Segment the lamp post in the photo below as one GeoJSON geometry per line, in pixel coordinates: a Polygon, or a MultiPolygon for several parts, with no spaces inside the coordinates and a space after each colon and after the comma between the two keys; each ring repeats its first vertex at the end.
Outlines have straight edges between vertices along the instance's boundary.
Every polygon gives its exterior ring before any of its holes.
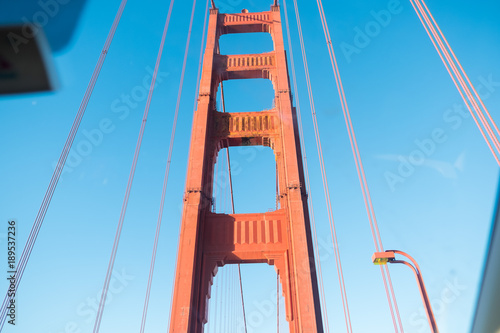
{"type": "Polygon", "coordinates": [[[419,287],[420,292],[426,311],[427,316],[431,329],[433,333],[439,333],[438,329],[432,309],[419,267],[416,261],[410,256],[404,252],[396,250],[388,250],[384,252],[377,252],[373,254],[372,258],[372,262],[376,265],[384,265],[388,263],[398,263],[406,265],[412,269],[416,277],[419,287]],[[399,254],[404,256],[410,260],[411,264],[409,262],[402,260],[396,260],[395,254],[399,254]]]}

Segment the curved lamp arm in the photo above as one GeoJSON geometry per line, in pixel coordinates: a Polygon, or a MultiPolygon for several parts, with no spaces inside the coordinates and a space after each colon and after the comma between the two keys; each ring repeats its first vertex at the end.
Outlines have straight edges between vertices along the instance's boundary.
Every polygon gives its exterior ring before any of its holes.
{"type": "Polygon", "coordinates": [[[389,263],[396,263],[403,264],[411,268],[415,275],[419,288],[420,293],[425,307],[427,316],[431,329],[433,333],[439,333],[435,318],[433,313],[429,299],[418,264],[411,256],[406,253],[402,251],[396,250],[386,250],[388,251],[375,253],[372,258],[373,263],[377,265],[383,265],[389,263]],[[396,260],[395,254],[399,254],[407,258],[411,261],[411,264],[403,260],[396,260]]]}

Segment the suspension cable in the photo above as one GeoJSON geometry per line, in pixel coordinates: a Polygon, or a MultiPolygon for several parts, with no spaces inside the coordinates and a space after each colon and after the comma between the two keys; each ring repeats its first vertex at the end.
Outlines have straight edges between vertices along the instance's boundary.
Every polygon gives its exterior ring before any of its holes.
{"type": "MultiPolygon", "coordinates": [[[[166,192],[168,181],[172,155],[179,109],[182,92],[183,83],[183,79],[182,77],[178,94],[175,111],[170,141],[166,168],[165,172],[162,192],[156,230],[154,243],[147,288],[143,311],[143,315],[142,319],[140,332],[143,333],[145,328],[148,310],[151,288],[155,265],[157,249],[163,215],[163,211],[165,202],[166,192]]],[[[165,25],[161,44],[156,66],[158,67],[160,62],[166,36],[171,16],[173,5],[176,0],[171,0],[165,25]]],[[[206,30],[206,25],[209,1],[207,0],[204,27],[206,30]]]]}
{"type": "Polygon", "coordinates": [[[484,116],[478,108],[477,102],[474,100],[470,91],[466,85],[463,78],[459,72],[448,51],[443,44],[443,41],[437,33],[429,18],[419,2],[411,2],[419,18],[437,51],[447,70],[459,92],[467,107],[473,116],[485,139],[489,146],[489,142],[471,109],[469,102],[469,100],[481,121],[481,124],[486,127],[487,135],[491,138],[496,149],[499,149],[499,145],[498,141],[494,136],[491,129],[485,120],[484,116]],[[468,102],[463,94],[467,94],[468,102]],[[416,3],[418,9],[414,7],[416,3]]]}
{"type": "Polygon", "coordinates": [[[488,110],[485,106],[475,88],[472,84],[461,64],[458,60],[455,54],[427,6],[423,0],[420,2],[415,2],[425,15],[427,24],[429,23],[432,31],[439,43],[442,50],[446,51],[446,57],[454,69],[455,73],[459,72],[457,75],[459,80],[464,88],[471,102],[477,111],[481,119],[490,135],[491,139],[498,150],[500,148],[500,144],[494,133],[481,110],[479,109],[478,102],[481,104],[489,120],[492,124],[496,131],[497,135],[500,135],[500,132],[497,126],[493,120],[488,110]],[[477,102],[472,96],[471,89],[477,98],[477,102]],[[433,26],[429,21],[428,17],[432,18],[433,26]],[[460,69],[460,73],[456,68],[457,64],[460,69]],[[422,8],[422,4],[425,8],[425,12],[422,8]],[[439,32],[439,36],[436,32],[436,28],[439,32]],[[450,60],[452,55],[454,61],[450,60]],[[443,42],[447,45],[444,48],[443,42]],[[466,80],[469,86],[464,82],[466,80]]]}
{"type": "MultiPolygon", "coordinates": [[[[383,251],[383,247],[377,220],[375,214],[371,197],[366,179],[366,177],[357,142],[342,82],[340,75],[334,50],[329,31],[328,25],[321,0],[316,0],[318,6],[331,63],[337,85],[339,95],[348,133],[355,163],[369,220],[376,251],[383,251]]],[[[402,323],[393,289],[392,283],[388,269],[386,266],[385,273],[381,266],[381,272],[384,282],[384,284],[394,326],[396,333],[399,329],[394,315],[394,310],[398,321],[400,330],[403,331],[402,323]]]]}
{"type": "MultiPolygon", "coordinates": [[[[124,220],[127,208],[136,167],[143,138],[153,92],[154,91],[156,76],[158,71],[161,55],[159,53],[155,70],[149,92],[148,98],[145,109],[133,160],[126,191],[123,203],[112,252],[102,293],[96,320],[93,332],[98,333],[99,331],[111,278],[111,273],[114,265],[124,220]]],[[[188,54],[191,32],[196,4],[196,0],[194,0],[191,16],[190,26],[186,44],[183,67],[181,77],[180,86],[178,95],[181,95],[188,54]]],[[[168,21],[166,24],[166,28],[168,28],[168,21]]],[[[177,104],[176,109],[179,107],[177,104]]]]}
{"type": "Polygon", "coordinates": [[[238,263],[238,271],[240,288],[241,298],[242,307],[243,319],[244,323],[245,333],[247,333],[247,327],[245,309],[243,292],[242,283],[241,267],[238,263]]]}
{"type": "Polygon", "coordinates": [[[483,102],[455,54],[426,4],[425,1],[409,0],[418,16],[418,17],[431,40],[452,80],[460,94],[480,131],[495,159],[500,166],[500,143],[498,138],[500,132],[483,102]]]}
{"type": "Polygon", "coordinates": [[[229,317],[230,319],[229,324],[229,328],[233,331],[234,331],[236,326],[234,323],[234,307],[235,309],[234,300],[234,296],[235,290],[234,292],[235,286],[236,277],[234,274],[234,266],[232,265],[230,266],[229,266],[231,274],[231,281],[230,288],[231,292],[229,294],[229,317]]]}
{"type": "Polygon", "coordinates": [[[223,322],[224,314],[224,294],[225,270],[221,269],[219,273],[219,281],[221,288],[220,287],[219,312],[219,319],[218,317],[217,321],[219,324],[219,331],[224,332],[224,320],[223,322]]]}
{"type": "MultiPolygon", "coordinates": [[[[232,214],[235,214],[234,197],[231,171],[229,151],[229,141],[228,146],[226,150],[227,161],[228,165],[228,174],[229,184],[231,199],[231,208],[232,214]]],[[[245,333],[247,332],[247,327],[245,311],[243,291],[242,283],[241,270],[240,264],[238,262],[238,272],[240,287],[241,299],[243,314],[245,333]]],[[[226,113],[224,94],[223,85],[222,80],[220,84],[221,86],[221,101],[223,113],[226,113]]]]}
{"type": "Polygon", "coordinates": [[[277,272],[277,333],[279,333],[280,329],[280,320],[279,322],[280,316],[280,307],[279,302],[280,296],[280,287],[279,276],[279,272],[277,272]]]}
{"type": "MultiPolygon", "coordinates": [[[[223,211],[226,215],[229,211],[228,204],[230,205],[230,201],[229,203],[227,202],[231,200],[229,199],[228,198],[228,186],[224,186],[224,192],[223,196],[224,200],[223,209],[223,211]]],[[[228,163],[227,161],[226,163],[228,163]]]]}
{"type": "MultiPolygon", "coordinates": [[[[229,316],[229,307],[230,289],[227,287],[223,289],[225,289],[226,295],[224,302],[225,307],[224,309],[224,313],[226,314],[224,318],[225,324],[225,328],[224,332],[226,332],[230,331],[229,316]]],[[[230,273],[229,266],[225,266],[225,272],[227,280],[226,282],[226,286],[230,286],[231,281],[231,277],[230,273]]]]}
{"type": "Polygon", "coordinates": [[[47,189],[35,220],[20,258],[17,271],[15,275],[15,281],[14,292],[7,292],[1,307],[0,314],[0,331],[2,330],[6,319],[7,311],[7,306],[10,302],[12,297],[8,295],[15,295],[30,257],[37,238],[58,183],[76,135],[92,94],[112,41],[126,5],[127,0],[122,0],[119,8],[105,42],[89,83],[78,111],[71,128],[47,189]]]}
{"type": "MultiPolygon", "coordinates": [[[[334,221],[328,184],[321,143],[316,115],[314,99],[311,84],[306,53],[302,31],[300,18],[297,1],[293,0],[297,25],[301,47],[303,61],[307,85],[312,117],[314,128],[317,148],[320,165],[326,203],[328,212],[332,241],[333,241],[336,263],[343,308],[347,331],[352,333],[352,328],[347,297],[343,274],[339,248],[338,247],[337,235],[334,221]]],[[[283,1],[285,11],[286,13],[286,0],[283,1]]]]}
{"type": "MultiPolygon", "coordinates": [[[[228,166],[228,171],[229,187],[230,191],[231,207],[232,214],[235,214],[234,198],[233,187],[231,169],[229,153],[229,140],[227,143],[228,146],[226,150],[226,154],[228,166]]],[[[224,94],[223,84],[222,82],[220,83],[221,87],[221,101],[223,112],[224,113],[226,113],[225,103],[224,94]]]]}
{"type": "Polygon", "coordinates": [[[306,190],[308,194],[308,204],[311,209],[311,215],[310,215],[312,224],[314,247],[319,284],[321,296],[320,301],[325,320],[324,324],[326,332],[329,332],[329,322],[327,310],[326,299],[324,288],[320,256],[319,255],[319,247],[318,242],[312,192],[310,192],[310,179],[308,169],[308,164],[302,123],[300,101],[298,91],[292,42],[289,25],[288,13],[287,12],[286,3],[284,3],[284,12],[289,50],[293,88],[296,93],[295,98],[297,102],[297,117],[299,129],[299,136],[301,143],[301,151],[303,160],[303,164],[306,183],[306,190]]]}
{"type": "Polygon", "coordinates": [[[221,292],[222,286],[220,282],[222,274],[219,273],[219,274],[216,286],[216,296],[215,300],[214,327],[215,332],[221,331],[220,330],[220,324],[221,322],[218,317],[220,314],[219,300],[221,297],[221,292]]]}
{"type": "MultiPolygon", "coordinates": [[[[229,319],[229,306],[230,290],[229,288],[225,288],[226,294],[225,303],[225,307],[224,312],[226,313],[225,320],[226,329],[223,331],[228,332],[230,328],[229,319]]],[[[227,280],[226,285],[229,286],[230,286],[231,281],[230,270],[228,269],[229,267],[227,266],[225,270],[226,272],[227,280]]]]}
{"type": "MultiPolygon", "coordinates": [[[[199,97],[199,93],[201,82],[201,72],[203,57],[203,52],[206,39],[207,22],[208,9],[206,9],[205,12],[204,28],[200,46],[199,61],[198,67],[196,91],[194,97],[193,113],[195,113],[197,108],[197,102],[199,97]]],[[[172,312],[174,291],[175,287],[175,283],[172,283],[170,304],[169,319],[172,312]]],[[[176,257],[178,253],[178,245],[180,242],[180,232],[177,241],[177,248],[176,257]]],[[[190,37],[191,33],[192,23],[190,25],[188,36],[190,37]]],[[[174,276],[177,276],[175,270],[178,268],[174,268],[174,272],[174,276]]],[[[170,326],[170,319],[167,324],[167,326],[170,326]]],[[[190,166],[186,166],[186,174],[188,167],[190,166]]],[[[217,293],[217,285],[215,288],[217,293]]],[[[194,13],[194,7],[193,10],[194,13]]]]}

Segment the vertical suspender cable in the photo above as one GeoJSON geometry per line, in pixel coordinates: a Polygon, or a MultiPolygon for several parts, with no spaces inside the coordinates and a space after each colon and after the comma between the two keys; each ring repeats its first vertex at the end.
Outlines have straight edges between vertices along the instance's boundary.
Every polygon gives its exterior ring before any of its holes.
{"type": "Polygon", "coordinates": [[[243,318],[244,323],[245,333],[247,333],[247,329],[246,318],[245,309],[243,292],[242,283],[241,269],[240,265],[238,265],[238,269],[239,281],[241,297],[242,308],[243,318]]]}
{"type": "Polygon", "coordinates": [[[239,323],[239,315],[237,309],[237,305],[239,304],[238,299],[238,294],[237,292],[239,289],[237,285],[237,280],[238,282],[237,275],[237,266],[233,266],[233,279],[234,283],[233,288],[234,286],[233,301],[233,305],[234,323],[234,331],[236,331],[238,327],[239,323]]]}
{"type": "MultiPolygon", "coordinates": [[[[228,148],[226,149],[226,153],[228,165],[228,175],[231,199],[231,208],[232,214],[235,214],[234,197],[232,181],[231,168],[230,164],[229,151],[229,141],[228,143],[228,148]]],[[[240,288],[241,299],[243,315],[243,319],[244,323],[245,333],[247,332],[247,328],[245,310],[242,283],[241,270],[239,262],[238,264],[238,272],[240,288]]],[[[224,114],[226,111],[225,106],[223,86],[222,81],[221,83],[221,100],[223,112],[224,114]]]]}
{"type": "Polygon", "coordinates": [[[279,302],[280,296],[280,289],[279,274],[277,274],[277,310],[277,333],[279,333],[280,329],[280,315],[279,317],[280,311],[280,307],[279,302]]]}
{"type": "MultiPolygon", "coordinates": [[[[167,163],[165,172],[159,211],[156,230],[150,269],[144,305],[140,332],[143,333],[145,328],[147,316],[150,295],[152,282],[154,271],[157,249],[163,215],[163,212],[169,175],[172,154],[177,122],[182,92],[183,80],[181,79],[176,105],[169,147],[168,152],[167,163]]],[[[175,0],[171,0],[164,29],[159,53],[157,59],[157,68],[159,65],[169,24],[173,7],[175,0]]],[[[206,30],[206,25],[209,2],[207,0],[204,25],[203,25],[206,30]]],[[[155,85],[153,81],[151,85],[155,85]]]]}
{"type": "Polygon", "coordinates": [[[229,280],[231,281],[230,287],[229,300],[229,328],[230,332],[235,330],[234,319],[234,314],[233,312],[234,306],[233,302],[234,298],[234,282],[236,277],[234,275],[234,267],[235,266],[231,265],[228,268],[230,269],[231,277],[229,280]]]}
{"type": "Polygon", "coordinates": [[[316,224],[314,210],[312,193],[310,191],[310,181],[308,169],[308,164],[302,123],[300,101],[298,91],[292,42],[290,32],[288,14],[286,4],[284,2],[284,12],[289,50],[290,61],[291,67],[293,88],[296,94],[295,98],[297,102],[297,117],[299,129],[299,135],[301,143],[301,151],[303,159],[304,172],[306,183],[306,191],[308,194],[308,203],[311,213],[310,217],[312,223],[314,247],[318,277],[319,279],[319,287],[321,295],[320,299],[324,321],[325,331],[329,333],[329,323],[323,279],[322,273],[321,262],[319,255],[319,249],[317,235],[316,224]]]}
{"type": "Polygon", "coordinates": [[[216,333],[220,331],[220,329],[218,329],[220,321],[218,319],[218,314],[220,313],[219,304],[220,291],[221,287],[219,286],[220,284],[220,280],[221,276],[219,275],[217,278],[217,282],[215,290],[216,299],[215,297],[214,302],[214,308],[215,308],[213,317],[212,317],[214,320],[213,324],[214,330],[216,333]]]}
{"type": "Polygon", "coordinates": [[[233,315],[232,311],[233,307],[232,301],[233,297],[233,285],[234,285],[232,265],[228,265],[227,268],[229,277],[228,294],[229,295],[228,300],[228,307],[227,305],[228,311],[228,331],[233,331],[233,325],[232,323],[233,319],[233,315]]]}
{"type": "MultiPolygon", "coordinates": [[[[231,168],[229,152],[229,140],[227,140],[226,156],[228,169],[228,177],[230,193],[231,209],[232,214],[235,214],[234,203],[233,185],[232,182],[231,168]]],[[[222,80],[220,84],[221,90],[221,102],[223,113],[226,113],[225,101],[224,96],[224,90],[222,80]]]]}
{"type": "Polygon", "coordinates": [[[224,332],[228,332],[229,330],[229,298],[230,294],[228,286],[230,285],[231,279],[229,268],[229,266],[226,266],[224,270],[224,274],[226,275],[226,285],[224,289],[225,293],[226,293],[224,301],[224,314],[225,314],[224,318],[224,322],[225,328],[224,332]]]}
{"type": "Polygon", "coordinates": [[[230,326],[229,318],[230,320],[229,311],[229,307],[230,289],[229,287],[231,283],[231,277],[230,273],[229,266],[226,266],[225,270],[226,272],[227,280],[226,285],[227,283],[227,287],[225,288],[227,295],[226,294],[225,305],[225,311],[226,315],[225,318],[226,328],[225,332],[231,331],[230,330],[230,326]]]}
{"type": "Polygon", "coordinates": [[[221,330],[222,332],[226,332],[226,323],[225,318],[227,317],[227,313],[225,308],[227,299],[226,289],[227,279],[227,273],[226,269],[222,268],[220,273],[222,278],[221,281],[221,288],[222,293],[221,302],[221,320],[220,318],[221,324],[221,330]]]}
{"type": "Polygon", "coordinates": [[[232,311],[233,307],[232,300],[233,302],[233,295],[234,289],[233,291],[234,280],[232,265],[228,265],[227,270],[228,268],[229,278],[229,284],[228,288],[229,292],[228,307],[228,331],[233,331],[233,315],[232,311]]]}
{"type": "MultiPolygon", "coordinates": [[[[16,281],[14,289],[14,294],[16,293],[35,243],[49,206],[67,159],[69,153],[90,99],[107,54],[126,5],[127,0],[122,0],[119,8],[105,42],[80,106],[69,133],[46,192],[25,246],[20,258],[16,275],[16,281]]],[[[2,330],[6,319],[7,311],[7,306],[10,302],[11,298],[8,291],[0,308],[0,331],[2,330]]]]}
{"type": "Polygon", "coordinates": [[[233,303],[234,301],[234,295],[235,291],[234,289],[236,278],[235,280],[234,271],[234,267],[232,264],[230,267],[229,265],[231,275],[230,282],[231,280],[230,289],[230,299],[229,303],[230,317],[230,323],[229,325],[230,331],[235,331],[234,318],[234,310],[235,304],[233,303]]]}
{"type": "MultiPolygon", "coordinates": [[[[232,214],[235,214],[234,197],[231,171],[229,151],[229,141],[228,146],[226,150],[226,154],[228,166],[228,175],[230,192],[231,200],[231,208],[232,214]]],[[[241,271],[240,265],[238,262],[238,271],[240,287],[241,299],[243,315],[244,324],[245,332],[247,332],[247,328],[245,310],[243,292],[242,284],[241,271]]],[[[221,84],[221,101],[223,113],[226,113],[224,94],[223,84],[221,80],[220,86],[221,84]]]]}
{"type": "MultiPolygon", "coordinates": [[[[227,158],[228,168],[228,176],[230,192],[231,202],[231,208],[232,214],[235,214],[234,201],[234,197],[232,179],[230,162],[229,151],[229,141],[227,141],[226,158],[227,158]]],[[[221,101],[222,109],[223,113],[226,113],[225,101],[224,94],[223,82],[221,80],[220,84],[221,92],[221,101]]],[[[218,51],[220,52],[219,48],[218,51]]]]}
{"type": "MultiPolygon", "coordinates": [[[[352,333],[352,326],[350,316],[348,303],[345,286],[341,261],[338,245],[336,230],[332,210],[328,184],[321,143],[315,109],[314,99],[310,79],[307,59],[303,37],[299,12],[297,2],[298,1],[294,0],[294,5],[298,31],[301,47],[303,61],[310,104],[315,133],[316,142],[317,146],[322,178],[329,220],[332,239],[334,246],[334,250],[342,302],[347,331],[352,333]]],[[[283,1],[285,11],[286,13],[286,0],[283,1]]]]}
{"type": "Polygon", "coordinates": [[[220,277],[219,281],[220,287],[219,312],[219,319],[218,317],[217,321],[219,324],[219,330],[220,332],[224,332],[224,320],[223,322],[224,314],[224,294],[225,270],[221,269],[219,273],[219,277],[220,277]]]}
{"type": "MultiPolygon", "coordinates": [[[[334,51],[329,31],[328,25],[321,0],[316,0],[322,22],[325,37],[336,82],[343,112],[354,158],[358,175],[369,220],[376,251],[383,251],[383,247],[370,193],[369,190],[354,130],[352,124],[350,113],[346,99],[343,86],[334,51]]],[[[385,270],[381,268],[381,273],[383,278],[392,318],[396,333],[398,328],[394,314],[394,310],[398,319],[400,330],[403,331],[402,324],[389,273],[387,266],[385,270]]]]}

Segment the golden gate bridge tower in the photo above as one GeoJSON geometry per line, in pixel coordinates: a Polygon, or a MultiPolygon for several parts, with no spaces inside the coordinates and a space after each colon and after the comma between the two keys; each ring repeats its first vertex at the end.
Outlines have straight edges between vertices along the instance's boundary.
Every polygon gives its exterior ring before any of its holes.
{"type": "Polygon", "coordinates": [[[267,263],[274,266],[279,276],[285,301],[286,317],[291,332],[323,332],[321,313],[303,168],[296,111],[293,106],[281,22],[280,9],[276,1],[267,12],[223,14],[214,6],[210,10],[207,41],[204,57],[198,102],[193,121],[181,226],[170,327],[170,333],[203,332],[208,319],[208,306],[213,279],[219,267],[231,264],[267,263]],[[271,147],[275,153],[279,193],[277,209],[271,212],[259,212],[248,214],[219,214],[211,212],[214,177],[214,166],[220,149],[246,145],[258,145],[271,147]],[[248,79],[254,78],[270,79],[275,92],[274,108],[270,110],[250,112],[223,113],[216,110],[216,95],[220,84],[225,80],[248,79]],[[258,54],[224,55],[219,53],[219,38],[226,34],[255,32],[271,34],[274,46],[273,52],[258,54]]]}

